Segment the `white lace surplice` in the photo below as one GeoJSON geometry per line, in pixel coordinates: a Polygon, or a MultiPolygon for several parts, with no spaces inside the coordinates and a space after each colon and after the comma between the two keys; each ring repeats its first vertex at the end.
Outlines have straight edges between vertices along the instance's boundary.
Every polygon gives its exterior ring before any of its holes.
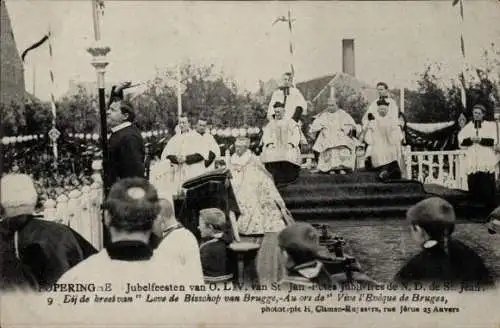
{"type": "Polygon", "coordinates": [[[321,171],[327,172],[335,168],[343,167],[354,168],[354,156],[355,148],[358,143],[357,140],[349,137],[348,132],[351,127],[355,127],[355,121],[348,113],[341,109],[333,113],[326,111],[318,115],[311,125],[310,132],[315,133],[320,132],[312,149],[319,153],[318,164],[317,168],[321,171]]]}
{"type": "MultiPolygon", "coordinates": [[[[185,156],[197,153],[203,156],[204,160],[207,160],[209,152],[212,146],[208,143],[207,139],[202,136],[194,130],[191,130],[185,133],[174,135],[167,144],[161,155],[161,162],[167,160],[167,156],[173,155],[176,156],[185,156]]],[[[166,179],[172,184],[168,189],[179,191],[183,183],[187,180],[206,172],[207,170],[203,161],[195,164],[170,164],[169,178],[166,179]]]]}
{"type": "Polygon", "coordinates": [[[237,223],[239,232],[245,235],[250,235],[263,234],[269,232],[280,232],[285,226],[281,213],[275,202],[277,202],[283,206],[284,202],[274,184],[272,178],[260,162],[259,159],[248,150],[241,156],[234,154],[231,158],[230,168],[232,175],[232,184],[234,191],[241,213],[237,223]]]}
{"type": "Polygon", "coordinates": [[[263,162],[286,161],[294,163],[299,163],[300,153],[299,145],[301,138],[301,131],[299,125],[294,121],[290,119],[283,119],[281,120],[274,120],[268,123],[263,129],[263,135],[262,139],[264,146],[261,157],[263,162]]]}
{"type": "Polygon", "coordinates": [[[375,121],[370,121],[368,130],[365,139],[369,146],[370,150],[369,155],[367,152],[367,156],[371,156],[373,166],[378,167],[394,161],[400,161],[401,153],[401,143],[403,139],[403,133],[397,122],[390,117],[380,117],[377,113],[375,121]]]}
{"type": "MultiPolygon", "coordinates": [[[[493,146],[485,146],[475,143],[465,148],[467,153],[465,159],[465,173],[469,174],[477,172],[483,172],[494,173],[496,170],[496,166],[499,160],[498,156],[495,152],[493,146]]],[[[480,138],[490,138],[494,140],[494,145],[498,145],[496,122],[483,121],[480,129],[477,130],[477,136],[480,138]]],[[[462,144],[463,140],[467,138],[471,138],[476,136],[476,130],[473,122],[469,122],[459,133],[458,138],[460,144],[462,144]]]]}
{"type": "Polygon", "coordinates": [[[268,108],[268,112],[267,117],[271,122],[274,112],[274,104],[277,102],[285,103],[285,110],[284,119],[291,119],[297,107],[303,107],[303,115],[307,115],[307,103],[304,98],[300,91],[296,88],[290,87],[289,91],[290,93],[286,98],[286,103],[285,100],[285,96],[283,90],[279,89],[274,91],[270,102],[268,108]]]}

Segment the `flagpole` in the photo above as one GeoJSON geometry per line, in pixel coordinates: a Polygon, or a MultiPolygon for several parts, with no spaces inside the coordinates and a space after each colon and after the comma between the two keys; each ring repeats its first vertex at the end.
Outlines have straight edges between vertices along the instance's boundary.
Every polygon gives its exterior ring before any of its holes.
{"type": "Polygon", "coordinates": [[[52,121],[52,127],[48,134],[52,144],[53,156],[54,156],[53,167],[57,169],[58,153],[58,146],[57,141],[61,133],[57,130],[56,125],[57,111],[55,97],[54,93],[55,91],[55,80],[53,70],[53,54],[52,41],[53,37],[52,30],[49,23],[48,30],[48,36],[49,58],[49,74],[51,86],[50,97],[51,101],[52,121]]]}
{"type": "Polygon", "coordinates": [[[288,14],[289,34],[289,41],[290,61],[290,67],[293,78],[294,84],[295,84],[296,79],[295,74],[294,57],[294,53],[293,32],[293,23],[291,9],[289,6],[288,14]]]}
{"type": "Polygon", "coordinates": [[[32,93],[35,98],[36,96],[36,66],[33,62],[32,69],[33,70],[32,77],[32,93]]]}
{"type": "Polygon", "coordinates": [[[461,100],[463,107],[464,113],[467,109],[467,97],[466,92],[465,75],[467,62],[466,61],[465,45],[464,34],[465,29],[464,24],[464,11],[463,0],[454,0],[453,5],[459,4],[460,22],[459,20],[460,28],[460,45],[462,57],[462,69],[460,81],[461,100]]]}

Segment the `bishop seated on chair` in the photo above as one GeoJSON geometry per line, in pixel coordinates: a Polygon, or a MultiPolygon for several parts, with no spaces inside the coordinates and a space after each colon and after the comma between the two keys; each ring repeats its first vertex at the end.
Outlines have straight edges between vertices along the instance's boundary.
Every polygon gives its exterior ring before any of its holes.
{"type": "Polygon", "coordinates": [[[339,108],[334,98],[330,98],[326,110],[317,115],[310,127],[310,133],[316,140],[312,150],[319,153],[318,162],[318,170],[323,173],[343,173],[354,170],[356,157],[355,153],[358,143],[357,139],[353,138],[351,131],[355,128],[356,124],[353,118],[345,111],[339,108]]]}

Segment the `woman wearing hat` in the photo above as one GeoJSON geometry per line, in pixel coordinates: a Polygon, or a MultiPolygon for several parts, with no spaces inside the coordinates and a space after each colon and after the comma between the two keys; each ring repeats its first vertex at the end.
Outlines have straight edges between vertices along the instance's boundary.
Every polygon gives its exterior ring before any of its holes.
{"type": "Polygon", "coordinates": [[[412,237],[421,246],[422,250],[405,264],[396,275],[395,280],[404,283],[417,281],[428,282],[440,281],[458,284],[463,283],[476,283],[482,285],[494,285],[493,280],[483,261],[475,251],[452,237],[455,226],[455,213],[453,207],[445,200],[438,197],[432,197],[419,202],[407,211],[407,218],[410,224],[412,237]]]}
{"type": "Polygon", "coordinates": [[[496,191],[495,174],[498,157],[495,148],[498,144],[498,134],[496,122],[489,121],[485,121],[486,109],[483,105],[478,104],[473,107],[473,120],[464,126],[458,135],[460,146],[466,150],[465,167],[466,171],[469,191],[473,198],[485,204],[490,211],[495,208],[495,197],[496,191]]]}

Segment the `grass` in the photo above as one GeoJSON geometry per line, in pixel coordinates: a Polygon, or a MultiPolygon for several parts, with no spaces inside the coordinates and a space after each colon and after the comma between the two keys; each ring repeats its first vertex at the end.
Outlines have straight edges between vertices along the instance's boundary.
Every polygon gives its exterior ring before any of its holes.
{"type": "MultiPolygon", "coordinates": [[[[346,251],[357,258],[365,272],[373,278],[383,282],[390,281],[405,262],[420,250],[419,246],[412,239],[406,221],[402,219],[379,222],[353,221],[329,221],[328,224],[335,235],[342,236],[348,242],[346,251]]],[[[458,223],[453,237],[474,248],[483,259],[488,267],[499,281],[500,279],[500,235],[490,235],[483,224],[475,223],[458,223]]]]}

